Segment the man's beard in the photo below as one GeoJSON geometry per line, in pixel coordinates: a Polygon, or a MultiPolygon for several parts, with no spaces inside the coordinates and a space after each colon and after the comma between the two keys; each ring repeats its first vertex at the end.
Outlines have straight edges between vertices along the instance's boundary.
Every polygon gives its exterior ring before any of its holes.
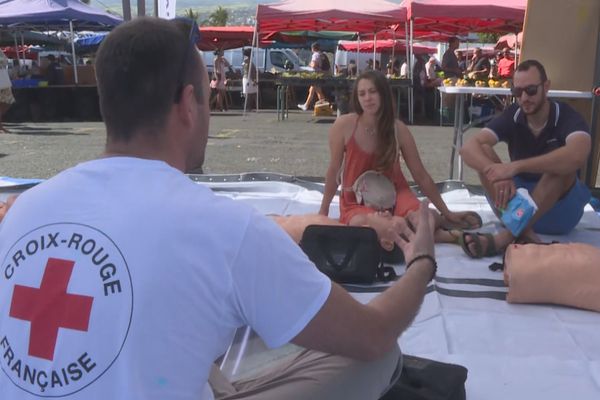
{"type": "Polygon", "coordinates": [[[534,115],[541,111],[541,110],[545,103],[547,98],[545,93],[542,93],[539,103],[535,103],[531,102],[530,103],[533,107],[533,109],[529,111],[525,110],[521,104],[521,107],[522,111],[527,115],[534,115]]]}

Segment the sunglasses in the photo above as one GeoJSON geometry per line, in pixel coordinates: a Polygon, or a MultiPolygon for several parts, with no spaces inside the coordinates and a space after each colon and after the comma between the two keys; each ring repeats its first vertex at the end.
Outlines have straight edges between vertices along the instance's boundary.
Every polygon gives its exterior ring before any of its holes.
{"type": "Polygon", "coordinates": [[[197,44],[200,39],[200,31],[196,21],[190,18],[178,17],[173,20],[180,29],[187,31],[189,26],[188,44],[185,49],[184,55],[181,62],[178,75],[178,80],[176,88],[174,102],[178,104],[181,99],[182,94],[186,81],[184,83],[186,66],[190,55],[190,48],[196,48],[197,44]]]}
{"type": "Polygon", "coordinates": [[[538,89],[542,84],[543,86],[544,82],[541,82],[541,83],[533,85],[529,85],[525,87],[512,87],[511,90],[512,95],[518,98],[522,96],[523,92],[527,94],[529,96],[534,96],[538,93],[538,89]]]}

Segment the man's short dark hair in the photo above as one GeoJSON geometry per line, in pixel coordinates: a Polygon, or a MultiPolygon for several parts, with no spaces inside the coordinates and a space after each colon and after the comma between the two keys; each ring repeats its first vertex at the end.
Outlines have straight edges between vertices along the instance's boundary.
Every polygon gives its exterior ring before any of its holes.
{"type": "Polygon", "coordinates": [[[448,38],[448,43],[449,45],[455,42],[458,42],[458,38],[454,36],[448,38]]]}
{"type": "Polygon", "coordinates": [[[201,101],[203,79],[199,69],[198,55],[194,57],[195,48],[189,38],[190,27],[175,20],[169,21],[151,17],[141,17],[132,21],[121,24],[108,35],[99,48],[96,60],[96,73],[101,112],[110,138],[127,141],[132,137],[135,131],[143,129],[156,134],[164,128],[168,114],[181,84],[193,84],[197,99],[201,101]]]}
{"type": "Polygon", "coordinates": [[[542,82],[546,82],[547,80],[547,75],[544,67],[539,61],[532,59],[521,62],[518,66],[517,65],[516,71],[528,71],[531,67],[535,67],[538,71],[542,82]]]}
{"type": "Polygon", "coordinates": [[[313,42],[315,43],[312,43],[311,47],[312,51],[320,51],[321,47],[320,49],[320,44],[317,42],[313,42]]]}

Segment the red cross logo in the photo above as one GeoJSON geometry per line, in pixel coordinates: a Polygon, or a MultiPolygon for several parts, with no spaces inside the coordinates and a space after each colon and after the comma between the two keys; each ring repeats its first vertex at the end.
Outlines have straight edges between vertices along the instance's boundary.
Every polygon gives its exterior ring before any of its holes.
{"type": "Polygon", "coordinates": [[[53,258],[49,258],[44,273],[40,288],[34,288],[15,284],[10,311],[11,317],[32,322],[31,323],[28,355],[49,360],[53,359],[59,328],[64,328],[82,331],[87,331],[93,301],[93,297],[81,295],[70,294],[66,292],[74,265],[73,261],[53,258]]]}

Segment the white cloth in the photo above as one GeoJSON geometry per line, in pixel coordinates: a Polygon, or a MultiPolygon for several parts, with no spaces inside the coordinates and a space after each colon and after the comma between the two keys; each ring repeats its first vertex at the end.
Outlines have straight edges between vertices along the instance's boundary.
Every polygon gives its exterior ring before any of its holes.
{"type": "Polygon", "coordinates": [[[312,53],[310,65],[314,70],[315,71],[321,71],[321,55],[320,51],[315,51],[312,53]]]}
{"type": "Polygon", "coordinates": [[[243,94],[253,94],[257,93],[258,85],[250,79],[246,77],[243,77],[242,81],[243,85],[243,94]]]}
{"type": "Polygon", "coordinates": [[[83,163],[23,193],[0,226],[0,353],[0,399],[39,399],[35,395],[66,396],[70,399],[209,399],[213,397],[206,383],[212,362],[226,350],[237,327],[249,324],[272,348],[284,344],[297,335],[322,307],[331,289],[331,284],[277,225],[250,206],[216,195],[207,187],[195,183],[165,162],[124,157],[113,157],[83,163]]]}

